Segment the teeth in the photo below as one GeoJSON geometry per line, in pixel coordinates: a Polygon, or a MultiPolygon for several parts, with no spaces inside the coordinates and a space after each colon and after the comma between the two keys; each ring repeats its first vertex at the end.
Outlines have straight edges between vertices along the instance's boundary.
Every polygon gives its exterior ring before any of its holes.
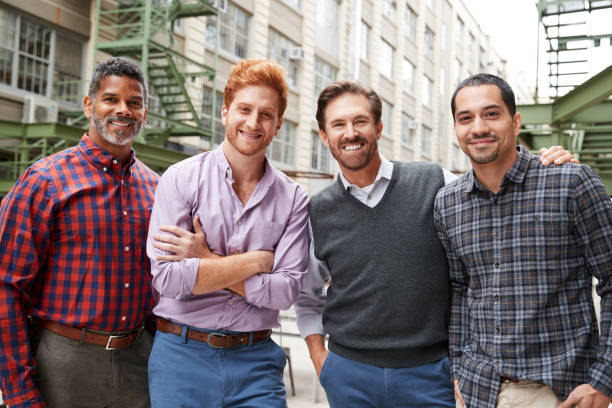
{"type": "Polygon", "coordinates": [[[348,145],[343,147],[344,150],[356,150],[360,148],[361,146],[361,144],[358,144],[354,145],[348,145]]]}
{"type": "Polygon", "coordinates": [[[111,123],[114,125],[124,127],[126,127],[130,125],[129,123],[123,122],[112,121],[111,123]]]}

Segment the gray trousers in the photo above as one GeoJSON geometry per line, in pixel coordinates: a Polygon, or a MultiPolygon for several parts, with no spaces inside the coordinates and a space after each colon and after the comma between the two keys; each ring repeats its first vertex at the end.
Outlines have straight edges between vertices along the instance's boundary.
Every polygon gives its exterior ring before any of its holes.
{"type": "Polygon", "coordinates": [[[145,408],[150,407],[148,388],[147,364],[152,345],[152,336],[145,330],[134,344],[126,348],[109,351],[100,346],[87,344],[60,336],[34,325],[31,329],[32,352],[36,360],[36,372],[34,380],[48,408],[145,408]]]}

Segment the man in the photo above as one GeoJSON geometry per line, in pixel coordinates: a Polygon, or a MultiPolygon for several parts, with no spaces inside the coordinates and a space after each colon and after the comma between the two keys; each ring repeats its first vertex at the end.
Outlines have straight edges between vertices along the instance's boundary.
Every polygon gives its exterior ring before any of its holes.
{"type": "Polygon", "coordinates": [[[307,196],[300,186],[271,166],[265,156],[266,150],[281,127],[287,102],[288,87],[281,67],[273,61],[243,59],[232,71],[225,88],[222,121],[226,129],[225,140],[216,150],[193,157],[170,167],[160,180],[151,219],[147,251],[152,261],[153,285],[161,295],[154,312],[160,318],[149,365],[150,389],[153,407],[286,407],[286,395],[282,375],[286,360],[283,350],[270,339],[271,328],[280,326],[278,310],[289,308],[299,292],[308,261],[307,212],[307,196]]]}
{"type": "MultiPolygon", "coordinates": [[[[318,100],[317,117],[320,137],[337,161],[341,171],[336,182],[312,198],[309,210],[313,236],[310,270],[296,305],[299,329],[307,343],[313,363],[332,407],[454,407],[454,402],[447,355],[448,339],[447,328],[450,290],[444,252],[433,225],[433,203],[437,190],[455,177],[435,164],[390,162],[378,153],[377,144],[384,126],[381,121],[382,101],[375,92],[351,81],[338,81],[323,90],[318,100]],[[329,353],[324,346],[323,333],[329,333],[329,353]]],[[[551,159],[569,159],[562,152],[555,149],[551,159]]]]}
{"type": "Polygon", "coordinates": [[[11,407],[145,407],[149,404],[147,385],[147,361],[152,343],[152,337],[142,328],[155,302],[145,250],[146,231],[157,178],[156,174],[136,158],[131,146],[146,121],[146,85],[141,69],[135,64],[123,58],[110,58],[95,66],[88,94],[84,99],[84,113],[91,123],[78,145],[38,161],[25,171],[2,202],[0,209],[0,371],[4,401],[11,407]]]}
{"type": "Polygon", "coordinates": [[[439,192],[435,204],[436,227],[448,258],[453,297],[450,326],[450,355],[457,399],[460,405],[469,407],[604,408],[608,406],[612,392],[612,203],[600,180],[591,168],[581,165],[543,167],[524,147],[514,145],[521,128],[521,114],[517,113],[512,90],[504,80],[493,75],[476,74],[458,85],[451,102],[457,138],[462,149],[470,158],[473,169],[439,192]],[[592,275],[599,279],[597,291],[601,297],[601,337],[599,337],[591,293],[592,275]]]}

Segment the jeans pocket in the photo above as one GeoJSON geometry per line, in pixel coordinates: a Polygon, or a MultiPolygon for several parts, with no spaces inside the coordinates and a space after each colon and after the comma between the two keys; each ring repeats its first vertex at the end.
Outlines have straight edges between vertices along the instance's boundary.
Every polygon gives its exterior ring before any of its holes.
{"type": "Polygon", "coordinates": [[[327,376],[328,366],[329,368],[330,358],[332,357],[333,353],[329,351],[326,357],[320,372],[319,379],[319,380],[322,386],[324,382],[324,381],[327,376]]]}

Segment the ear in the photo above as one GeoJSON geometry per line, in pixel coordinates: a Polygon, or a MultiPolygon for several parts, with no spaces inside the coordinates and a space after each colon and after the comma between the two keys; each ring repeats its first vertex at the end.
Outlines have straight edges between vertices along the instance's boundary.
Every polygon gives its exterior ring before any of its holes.
{"type": "Polygon", "coordinates": [[[91,119],[93,110],[93,102],[90,97],[86,95],[83,100],[83,111],[87,119],[91,119]]]}
{"type": "Polygon", "coordinates": [[[284,121],[284,117],[281,117],[278,122],[278,124],[276,128],[275,135],[276,137],[276,135],[280,129],[284,121]]]}
{"type": "Polygon", "coordinates": [[[144,108],[143,123],[143,127],[145,126],[147,122],[147,118],[148,108],[146,107],[144,108]]]}
{"type": "Polygon", "coordinates": [[[383,126],[383,124],[382,119],[377,126],[376,124],[376,139],[379,140],[382,134],[383,126]]]}
{"type": "Polygon", "coordinates": [[[518,112],[514,115],[513,120],[513,133],[516,138],[520,133],[521,131],[522,122],[522,118],[521,114],[518,112]]]}
{"type": "Polygon", "coordinates": [[[329,148],[329,142],[328,137],[324,130],[319,129],[319,135],[320,139],[325,146],[329,148]]]}
{"type": "Polygon", "coordinates": [[[227,124],[228,108],[225,106],[227,105],[223,105],[221,109],[221,117],[223,126],[227,126],[227,124]]]}

